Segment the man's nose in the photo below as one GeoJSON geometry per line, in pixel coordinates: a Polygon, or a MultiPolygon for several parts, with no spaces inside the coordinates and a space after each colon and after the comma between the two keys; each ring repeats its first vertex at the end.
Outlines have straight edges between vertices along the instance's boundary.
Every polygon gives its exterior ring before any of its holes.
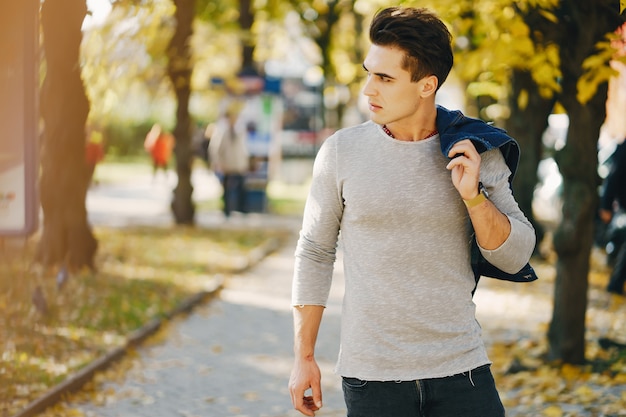
{"type": "Polygon", "coordinates": [[[371,82],[372,78],[373,77],[368,77],[366,80],[362,90],[364,95],[369,97],[375,95],[375,90],[373,87],[371,82]]]}

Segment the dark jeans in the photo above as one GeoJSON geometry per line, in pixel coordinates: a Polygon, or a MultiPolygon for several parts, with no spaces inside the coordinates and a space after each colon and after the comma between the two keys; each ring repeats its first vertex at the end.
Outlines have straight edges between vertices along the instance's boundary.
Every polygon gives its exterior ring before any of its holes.
{"type": "Polygon", "coordinates": [[[247,212],[245,182],[245,176],[240,174],[225,174],[223,178],[223,186],[224,190],[223,197],[223,211],[226,216],[229,216],[232,211],[236,211],[244,213],[247,212]]]}
{"type": "Polygon", "coordinates": [[[348,410],[347,417],[504,417],[505,412],[497,391],[489,365],[484,365],[473,370],[448,377],[410,381],[389,382],[367,381],[344,377],[342,382],[344,397],[348,410]]]}

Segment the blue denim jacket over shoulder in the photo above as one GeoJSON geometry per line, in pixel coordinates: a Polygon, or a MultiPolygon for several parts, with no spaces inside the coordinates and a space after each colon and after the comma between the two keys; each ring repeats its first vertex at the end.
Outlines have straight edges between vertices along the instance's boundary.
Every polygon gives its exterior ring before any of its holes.
{"type": "MultiPolygon", "coordinates": [[[[497,148],[502,152],[505,161],[511,172],[508,183],[511,184],[519,163],[520,151],[517,142],[502,129],[491,125],[481,120],[465,116],[458,110],[452,111],[437,105],[437,117],[436,124],[440,136],[441,150],[444,156],[448,157],[449,150],[458,142],[465,139],[470,139],[478,151],[480,153],[497,148]]],[[[537,279],[535,272],[529,263],[516,274],[509,274],[488,263],[480,252],[475,237],[472,243],[472,266],[477,283],[481,276],[516,282],[529,282],[537,279]]]]}

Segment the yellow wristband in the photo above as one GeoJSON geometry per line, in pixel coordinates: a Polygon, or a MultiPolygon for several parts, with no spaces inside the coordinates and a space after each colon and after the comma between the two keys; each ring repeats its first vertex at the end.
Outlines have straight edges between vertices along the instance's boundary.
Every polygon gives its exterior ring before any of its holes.
{"type": "Polygon", "coordinates": [[[487,200],[487,198],[484,193],[480,192],[479,192],[477,196],[469,200],[463,200],[468,209],[476,206],[487,200]]]}

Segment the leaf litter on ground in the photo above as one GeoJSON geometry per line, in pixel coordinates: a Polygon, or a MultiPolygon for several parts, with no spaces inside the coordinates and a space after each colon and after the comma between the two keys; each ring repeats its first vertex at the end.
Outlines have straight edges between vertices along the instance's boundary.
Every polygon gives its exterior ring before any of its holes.
{"type": "Polygon", "coordinates": [[[100,246],[96,255],[96,271],[82,271],[59,278],[65,271],[46,270],[32,263],[37,236],[18,241],[13,240],[0,246],[0,299],[2,355],[0,359],[0,417],[7,417],[15,414],[52,387],[105,353],[126,343],[127,336],[154,318],[163,318],[192,295],[215,285],[216,279],[241,271],[250,265],[252,252],[271,241],[282,238],[281,233],[258,230],[207,229],[188,227],[154,228],[100,228],[93,229],[100,246]]]}
{"type": "Polygon", "coordinates": [[[595,247],[592,253],[586,316],[586,363],[581,366],[547,361],[548,344],[547,333],[552,313],[554,286],[556,277],[554,257],[532,261],[541,280],[529,284],[514,285],[494,280],[480,281],[489,289],[498,292],[497,297],[509,299],[509,304],[498,319],[500,325],[491,336],[490,319],[482,327],[488,341],[489,355],[493,362],[492,368],[508,417],[607,417],[626,416],[626,305],[626,298],[608,293],[605,289],[611,270],[606,264],[605,253],[595,247]],[[525,315],[532,326],[521,326],[516,328],[525,315]],[[522,304],[523,314],[519,314],[520,302],[526,298],[531,301],[522,304]],[[512,330],[512,334],[502,333],[501,326],[512,330]]]}

